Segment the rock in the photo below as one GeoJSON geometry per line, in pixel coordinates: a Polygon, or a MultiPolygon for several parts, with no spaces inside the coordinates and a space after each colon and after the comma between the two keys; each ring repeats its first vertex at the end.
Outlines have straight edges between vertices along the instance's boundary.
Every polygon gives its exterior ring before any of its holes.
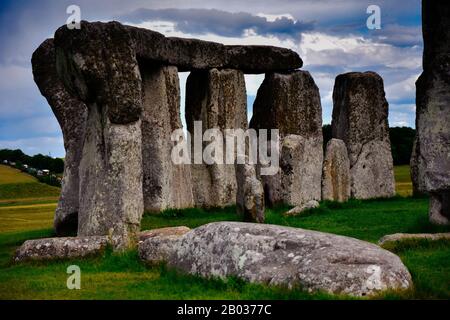
{"type": "Polygon", "coordinates": [[[450,207],[449,203],[450,181],[450,108],[449,104],[450,98],[450,35],[449,31],[450,23],[448,17],[450,13],[450,5],[443,1],[434,1],[430,2],[422,1],[422,25],[424,42],[423,71],[416,83],[416,136],[414,156],[414,161],[417,168],[413,172],[413,178],[419,191],[431,194],[429,215],[431,223],[444,224],[450,224],[450,207]]]}
{"type": "Polygon", "coordinates": [[[244,221],[253,222],[264,223],[265,217],[264,196],[264,192],[262,184],[257,178],[255,166],[247,163],[245,164],[237,164],[236,167],[237,194],[236,198],[237,212],[243,217],[244,221]]]}
{"type": "Polygon", "coordinates": [[[144,241],[149,238],[157,237],[176,236],[180,236],[190,231],[191,229],[185,226],[178,226],[174,227],[168,227],[153,229],[139,232],[139,241],[144,241]]]}
{"type": "Polygon", "coordinates": [[[244,73],[262,73],[294,70],[302,67],[303,63],[302,59],[294,51],[284,48],[270,46],[254,45],[252,46],[234,45],[225,46],[229,60],[227,64],[228,68],[238,69],[244,71],[244,73]],[[264,64],[260,62],[264,60],[264,64]]]}
{"type": "Polygon", "coordinates": [[[405,240],[422,240],[435,241],[445,239],[450,239],[450,233],[437,233],[433,234],[429,233],[419,234],[413,234],[398,233],[394,234],[388,235],[382,237],[378,242],[379,245],[382,246],[386,244],[391,242],[395,242],[405,240]]]}
{"type": "Polygon", "coordinates": [[[56,69],[55,51],[53,39],[47,39],[33,52],[32,61],[34,79],[42,95],[46,98],[54,113],[62,130],[66,154],[64,164],[64,170],[61,193],[55,213],[54,222],[54,227],[57,235],[61,236],[76,233],[77,231],[79,203],[79,179],[78,170],[83,146],[87,114],[87,109],[86,105],[67,91],[59,78],[56,69]]]}
{"type": "Polygon", "coordinates": [[[359,296],[372,295],[387,290],[400,290],[409,288],[412,284],[411,277],[407,269],[396,255],[373,244],[347,237],[295,228],[271,225],[236,222],[215,222],[196,228],[177,239],[150,238],[140,244],[140,256],[147,262],[154,263],[165,261],[167,265],[181,271],[206,277],[224,277],[234,276],[253,282],[292,287],[299,285],[310,291],[321,290],[331,293],[359,296]],[[147,254],[146,247],[151,254],[147,254]]]}
{"type": "Polygon", "coordinates": [[[323,165],[322,184],[322,200],[326,200],[344,202],[348,200],[351,194],[350,185],[350,164],[345,143],[341,140],[337,139],[331,139],[327,144],[325,153],[325,157],[323,165]]]}
{"type": "Polygon", "coordinates": [[[254,129],[278,129],[281,138],[280,147],[280,169],[277,175],[270,176],[261,176],[267,200],[266,204],[270,206],[280,202],[295,206],[311,200],[321,200],[321,182],[323,157],[322,112],[319,91],[308,71],[296,71],[287,73],[268,73],[258,91],[254,104],[253,115],[249,126],[254,129]]]}
{"type": "Polygon", "coordinates": [[[144,200],[144,207],[146,211],[158,212],[170,208],[185,208],[194,206],[192,190],[190,165],[186,164],[174,164],[171,158],[173,144],[171,137],[173,131],[182,128],[180,113],[180,92],[177,68],[172,66],[165,66],[157,67],[141,67],[143,96],[142,133],[143,184],[144,200]]]}
{"type": "Polygon", "coordinates": [[[177,66],[180,71],[186,71],[205,70],[214,68],[229,69],[238,69],[248,73],[262,73],[274,71],[285,71],[297,69],[302,67],[303,63],[297,53],[289,49],[270,46],[242,46],[238,45],[228,46],[218,43],[193,39],[188,39],[169,37],[165,37],[160,33],[145,29],[135,27],[125,26],[127,28],[135,42],[136,51],[139,58],[154,61],[158,61],[165,64],[177,66]]]}
{"type": "Polygon", "coordinates": [[[318,201],[314,200],[310,200],[304,204],[297,206],[284,213],[285,216],[295,216],[300,214],[307,210],[315,208],[318,208],[320,205],[318,201]]]}
{"type": "Polygon", "coordinates": [[[350,161],[351,185],[351,196],[358,199],[364,199],[382,197],[390,197],[395,195],[395,183],[393,169],[393,163],[389,136],[388,115],[388,104],[385,98],[382,78],[374,72],[352,72],[337,76],[335,83],[333,95],[332,137],[345,141],[350,161]]]}
{"type": "Polygon", "coordinates": [[[87,105],[88,113],[82,156],[79,169],[80,183],[78,230],[78,236],[111,235],[115,240],[113,244],[117,249],[127,248],[135,243],[135,239],[140,228],[140,220],[143,212],[141,126],[141,78],[132,39],[126,28],[117,22],[103,23],[89,23],[83,22],[80,29],[70,30],[64,26],[58,29],[55,34],[56,61],[58,74],[63,81],[66,88],[87,105]]]}
{"type": "Polygon", "coordinates": [[[104,236],[92,236],[90,237],[69,237],[49,238],[30,240],[25,241],[17,250],[14,257],[14,262],[31,261],[43,261],[63,259],[67,259],[82,258],[103,253],[109,243],[108,237],[104,236]]]}
{"type": "MultiPolygon", "coordinates": [[[[203,134],[208,129],[220,129],[223,135],[224,129],[247,129],[247,105],[244,75],[241,71],[228,69],[223,70],[211,69],[213,70],[191,72],[187,79],[186,90],[186,122],[188,131],[194,140],[194,121],[202,121],[202,131],[197,133],[197,135],[203,134]]],[[[235,204],[236,198],[236,185],[235,164],[207,164],[203,163],[191,165],[191,170],[194,200],[196,207],[220,207],[235,204]]],[[[192,159],[195,158],[196,151],[192,142],[192,159]]],[[[225,163],[225,152],[223,156],[223,163],[225,163]]],[[[202,146],[207,147],[209,141],[202,146]]],[[[225,147],[225,134],[223,143],[225,147]]]]}

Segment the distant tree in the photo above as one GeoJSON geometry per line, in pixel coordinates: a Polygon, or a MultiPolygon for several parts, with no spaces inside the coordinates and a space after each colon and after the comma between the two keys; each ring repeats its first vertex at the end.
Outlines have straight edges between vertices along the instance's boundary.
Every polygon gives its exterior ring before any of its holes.
{"type": "Polygon", "coordinates": [[[64,160],[60,158],[53,158],[49,156],[38,154],[32,157],[25,154],[19,149],[14,150],[6,149],[0,149],[0,161],[7,160],[11,162],[16,162],[16,164],[26,164],[31,167],[41,170],[43,169],[47,169],[55,173],[62,173],[64,169],[64,160]]]}
{"type": "Polygon", "coordinates": [[[331,140],[332,136],[331,124],[326,124],[325,126],[324,124],[322,128],[323,132],[323,143],[324,151],[329,140],[331,140]]]}

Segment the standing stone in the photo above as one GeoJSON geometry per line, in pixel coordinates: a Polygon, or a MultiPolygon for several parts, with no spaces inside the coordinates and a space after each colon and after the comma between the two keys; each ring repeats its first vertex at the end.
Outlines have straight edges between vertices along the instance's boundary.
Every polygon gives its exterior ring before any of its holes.
{"type": "Polygon", "coordinates": [[[55,233],[59,236],[77,233],[79,204],[79,176],[78,172],[83,146],[87,114],[87,109],[86,105],[67,91],[59,78],[56,68],[55,51],[53,39],[46,39],[33,54],[32,61],[34,79],[41,93],[47,100],[61,127],[64,140],[65,153],[64,170],[61,193],[55,213],[54,222],[55,233]]]}
{"type": "Polygon", "coordinates": [[[323,165],[322,186],[322,200],[327,200],[343,202],[347,201],[349,198],[351,193],[350,184],[350,163],[345,143],[341,140],[337,139],[331,139],[327,144],[325,153],[325,157],[323,165]]]}
{"type": "Polygon", "coordinates": [[[388,123],[388,104],[385,98],[382,78],[374,72],[352,72],[337,76],[335,83],[333,95],[332,136],[345,142],[350,160],[351,186],[351,196],[358,199],[364,199],[382,197],[390,197],[395,195],[395,184],[388,123]]]}
{"type": "Polygon", "coordinates": [[[422,1],[422,25],[424,42],[423,71],[416,83],[416,126],[417,132],[413,159],[416,169],[413,173],[413,181],[416,181],[417,189],[422,192],[430,193],[429,219],[432,223],[450,225],[450,31],[450,23],[449,19],[450,11],[450,4],[446,1],[422,1]]]}
{"type": "MultiPolygon", "coordinates": [[[[192,159],[196,153],[194,149],[194,121],[202,121],[202,131],[196,134],[202,134],[208,129],[219,129],[224,135],[223,145],[225,146],[225,129],[247,129],[247,107],[244,75],[242,71],[230,69],[219,70],[212,69],[207,71],[192,71],[187,79],[186,90],[186,118],[187,128],[192,138],[192,159]]],[[[220,207],[235,204],[236,198],[236,176],[234,164],[203,164],[192,164],[191,170],[194,200],[196,207],[220,207]]],[[[204,147],[210,143],[204,143],[204,147]]],[[[223,157],[225,163],[225,151],[223,157]]]]}
{"type": "Polygon", "coordinates": [[[184,208],[194,206],[193,199],[190,166],[186,164],[174,164],[171,158],[173,144],[171,137],[173,131],[182,128],[180,113],[180,93],[178,73],[177,68],[172,66],[148,67],[144,66],[141,70],[142,79],[143,101],[142,128],[143,180],[144,204],[144,210],[158,212],[170,208],[184,208]]]}
{"type": "Polygon", "coordinates": [[[278,129],[281,138],[280,145],[280,168],[278,173],[272,176],[261,176],[268,205],[273,205],[277,203],[284,203],[295,206],[300,205],[311,200],[321,200],[321,181],[323,156],[322,113],[319,90],[309,72],[299,70],[286,73],[268,73],[259,89],[254,103],[252,120],[249,127],[256,129],[278,129]]]}
{"type": "Polygon", "coordinates": [[[250,164],[236,164],[237,195],[236,202],[238,214],[243,216],[244,221],[249,222],[253,222],[264,223],[265,218],[264,211],[264,192],[262,184],[257,178],[255,166],[250,164]]]}
{"type": "Polygon", "coordinates": [[[143,211],[141,127],[141,79],[132,39],[123,26],[115,22],[103,24],[82,23],[81,29],[70,30],[65,26],[59,28],[55,34],[56,61],[58,73],[66,87],[87,105],[88,111],[85,137],[79,171],[80,179],[80,200],[78,222],[78,236],[99,235],[110,235],[116,248],[121,249],[133,244],[140,227],[140,222],[143,211]]]}

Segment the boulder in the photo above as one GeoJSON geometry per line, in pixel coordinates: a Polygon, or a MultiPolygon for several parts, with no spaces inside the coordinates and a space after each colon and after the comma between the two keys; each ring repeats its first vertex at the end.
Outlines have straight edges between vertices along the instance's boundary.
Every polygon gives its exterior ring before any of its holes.
{"type": "Polygon", "coordinates": [[[322,186],[322,200],[326,200],[344,202],[348,200],[351,194],[350,185],[350,165],[346,145],[342,140],[336,139],[331,139],[327,144],[325,154],[325,158],[323,163],[322,186]]]}
{"type": "Polygon", "coordinates": [[[444,1],[422,1],[422,25],[424,42],[423,71],[416,83],[416,136],[413,162],[417,168],[413,171],[413,181],[416,181],[417,189],[421,192],[430,193],[430,207],[429,214],[431,222],[439,224],[450,224],[450,195],[450,108],[449,104],[450,98],[450,34],[449,30],[450,24],[448,17],[450,13],[450,5],[444,1]]]}
{"type": "Polygon", "coordinates": [[[320,205],[318,201],[314,200],[311,200],[301,205],[295,207],[283,214],[286,216],[294,216],[299,215],[307,210],[315,208],[318,208],[320,205]]]}
{"type": "Polygon", "coordinates": [[[243,217],[244,221],[253,222],[264,223],[265,218],[264,195],[263,185],[257,177],[255,166],[250,164],[244,163],[246,164],[236,164],[236,171],[237,191],[236,200],[237,212],[243,217]]]}
{"type": "Polygon", "coordinates": [[[382,197],[389,197],[395,195],[395,184],[388,123],[388,104],[385,98],[382,78],[374,72],[352,72],[337,76],[334,87],[333,96],[332,137],[345,141],[350,162],[351,186],[351,196],[358,199],[364,199],[382,197]]]}
{"type": "Polygon", "coordinates": [[[43,261],[65,259],[83,258],[89,256],[102,254],[110,242],[106,236],[92,236],[90,237],[69,237],[49,238],[30,240],[25,241],[17,250],[14,257],[14,262],[31,261],[43,261]]]}
{"type": "Polygon", "coordinates": [[[257,130],[262,129],[278,129],[281,138],[280,145],[280,168],[277,174],[270,176],[261,176],[266,196],[267,204],[270,206],[280,202],[295,206],[300,205],[310,200],[321,200],[321,182],[323,157],[322,112],[319,90],[309,72],[298,70],[286,73],[268,73],[258,91],[253,108],[253,116],[250,123],[250,127],[257,130]]]}
{"type": "Polygon", "coordinates": [[[218,277],[222,278],[234,276],[253,282],[291,287],[299,286],[310,291],[320,290],[336,294],[345,294],[357,296],[373,295],[386,290],[400,290],[409,288],[412,284],[409,272],[398,257],[374,244],[347,237],[320,232],[282,226],[236,222],[215,222],[197,228],[175,239],[157,237],[148,239],[140,244],[139,252],[142,259],[150,263],[165,261],[168,266],[187,273],[208,277],[218,277]]]}
{"type": "Polygon", "coordinates": [[[144,207],[146,211],[158,212],[171,208],[185,208],[194,206],[192,190],[190,165],[186,164],[175,164],[171,158],[173,144],[171,137],[173,131],[182,128],[180,113],[180,93],[178,73],[177,68],[172,66],[143,66],[141,69],[143,97],[142,103],[143,109],[141,126],[142,134],[142,152],[144,207]]]}
{"type": "Polygon", "coordinates": [[[77,232],[79,205],[79,176],[78,171],[83,147],[87,114],[87,108],[85,104],[67,91],[64,86],[57,73],[54,43],[53,39],[46,39],[34,52],[31,60],[33,69],[34,79],[41,93],[47,100],[62,130],[64,141],[65,153],[64,170],[61,192],[54,218],[54,228],[58,236],[73,234],[77,232]]]}
{"type": "Polygon", "coordinates": [[[64,83],[65,87],[87,106],[88,112],[84,142],[79,170],[80,184],[78,223],[78,236],[109,235],[115,238],[114,245],[117,249],[125,248],[135,243],[135,239],[140,228],[140,221],[143,212],[141,126],[141,78],[132,39],[124,26],[116,22],[91,24],[83,23],[81,29],[70,30],[64,26],[58,29],[55,34],[56,61],[58,74],[64,83]]]}
{"type": "Polygon", "coordinates": [[[382,246],[389,243],[394,242],[396,242],[406,240],[421,240],[434,241],[448,239],[450,240],[450,233],[439,233],[431,234],[433,233],[415,234],[397,233],[395,234],[387,235],[382,237],[378,242],[379,245],[382,246]]]}
{"type": "MultiPolygon", "coordinates": [[[[187,129],[193,140],[195,135],[201,135],[208,129],[219,129],[223,135],[223,143],[225,147],[225,135],[223,134],[225,129],[247,129],[247,104],[244,75],[242,71],[229,69],[219,70],[214,69],[207,71],[199,71],[191,72],[187,79],[186,90],[186,119],[187,129]],[[194,121],[201,121],[202,131],[195,133],[194,121]]],[[[234,164],[226,164],[226,151],[221,159],[223,164],[208,164],[204,162],[191,165],[191,171],[194,200],[195,205],[199,207],[220,207],[235,204],[236,198],[236,176],[234,164]]],[[[201,157],[202,150],[197,151],[192,142],[192,159],[196,158],[196,152],[201,157]]],[[[202,144],[205,148],[209,142],[202,144]]]]}

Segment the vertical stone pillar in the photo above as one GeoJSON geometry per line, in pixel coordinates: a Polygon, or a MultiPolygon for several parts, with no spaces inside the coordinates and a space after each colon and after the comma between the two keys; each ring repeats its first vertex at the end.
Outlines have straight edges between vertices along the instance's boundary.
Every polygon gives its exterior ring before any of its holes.
{"type": "MultiPolygon", "coordinates": [[[[222,70],[213,69],[206,71],[192,71],[187,79],[186,90],[186,118],[187,128],[194,140],[194,121],[202,121],[202,133],[209,129],[219,129],[224,135],[224,129],[247,129],[247,109],[245,83],[243,71],[228,69],[222,70]]],[[[204,164],[192,164],[191,169],[194,200],[196,206],[203,207],[220,207],[236,203],[236,177],[234,164],[213,164],[209,165],[204,164]]]]}
{"type": "Polygon", "coordinates": [[[382,197],[390,197],[395,195],[395,184],[388,123],[388,105],[385,96],[382,77],[373,72],[352,72],[337,76],[334,87],[333,98],[332,133],[333,138],[342,139],[346,144],[350,161],[351,183],[351,196],[358,199],[364,199],[382,197]]]}
{"type": "Polygon", "coordinates": [[[435,224],[446,225],[450,224],[450,75],[450,23],[449,19],[450,13],[450,4],[446,1],[422,1],[422,26],[424,42],[423,71],[416,83],[416,136],[412,161],[413,167],[412,176],[418,191],[430,193],[429,220],[435,224]]]}
{"type": "Polygon", "coordinates": [[[308,201],[321,199],[321,182],[323,157],[322,112],[319,90],[309,72],[297,70],[285,73],[268,73],[258,91],[253,108],[253,116],[250,123],[250,127],[256,129],[278,129],[280,134],[280,168],[278,174],[271,176],[261,176],[264,186],[266,202],[269,206],[278,203],[283,203],[295,206],[300,205],[308,201]]]}
{"type": "Polygon", "coordinates": [[[78,236],[97,235],[111,235],[117,249],[125,248],[134,243],[135,237],[140,228],[140,221],[143,211],[141,127],[141,79],[132,39],[124,27],[116,22],[102,24],[81,23],[81,29],[70,30],[65,26],[59,28],[55,34],[56,61],[58,74],[68,89],[87,105],[88,111],[85,137],[79,171],[80,179],[80,199],[78,219],[78,236]]]}
{"type": "Polygon", "coordinates": [[[144,206],[145,210],[157,212],[170,208],[185,208],[194,206],[193,199],[190,166],[186,164],[173,164],[171,157],[172,145],[171,136],[174,130],[182,128],[180,113],[180,93],[178,71],[176,67],[170,66],[155,66],[151,67],[143,66],[141,70],[143,99],[142,132],[143,178],[144,206]]]}
{"type": "Polygon", "coordinates": [[[73,234],[77,232],[79,204],[79,175],[78,173],[84,139],[87,114],[87,108],[84,103],[69,93],[65,88],[57,73],[55,51],[53,39],[46,39],[33,54],[32,59],[32,63],[34,79],[41,93],[47,100],[61,128],[64,140],[65,153],[64,170],[61,193],[55,213],[54,222],[54,228],[57,235],[62,236],[73,234]]]}

